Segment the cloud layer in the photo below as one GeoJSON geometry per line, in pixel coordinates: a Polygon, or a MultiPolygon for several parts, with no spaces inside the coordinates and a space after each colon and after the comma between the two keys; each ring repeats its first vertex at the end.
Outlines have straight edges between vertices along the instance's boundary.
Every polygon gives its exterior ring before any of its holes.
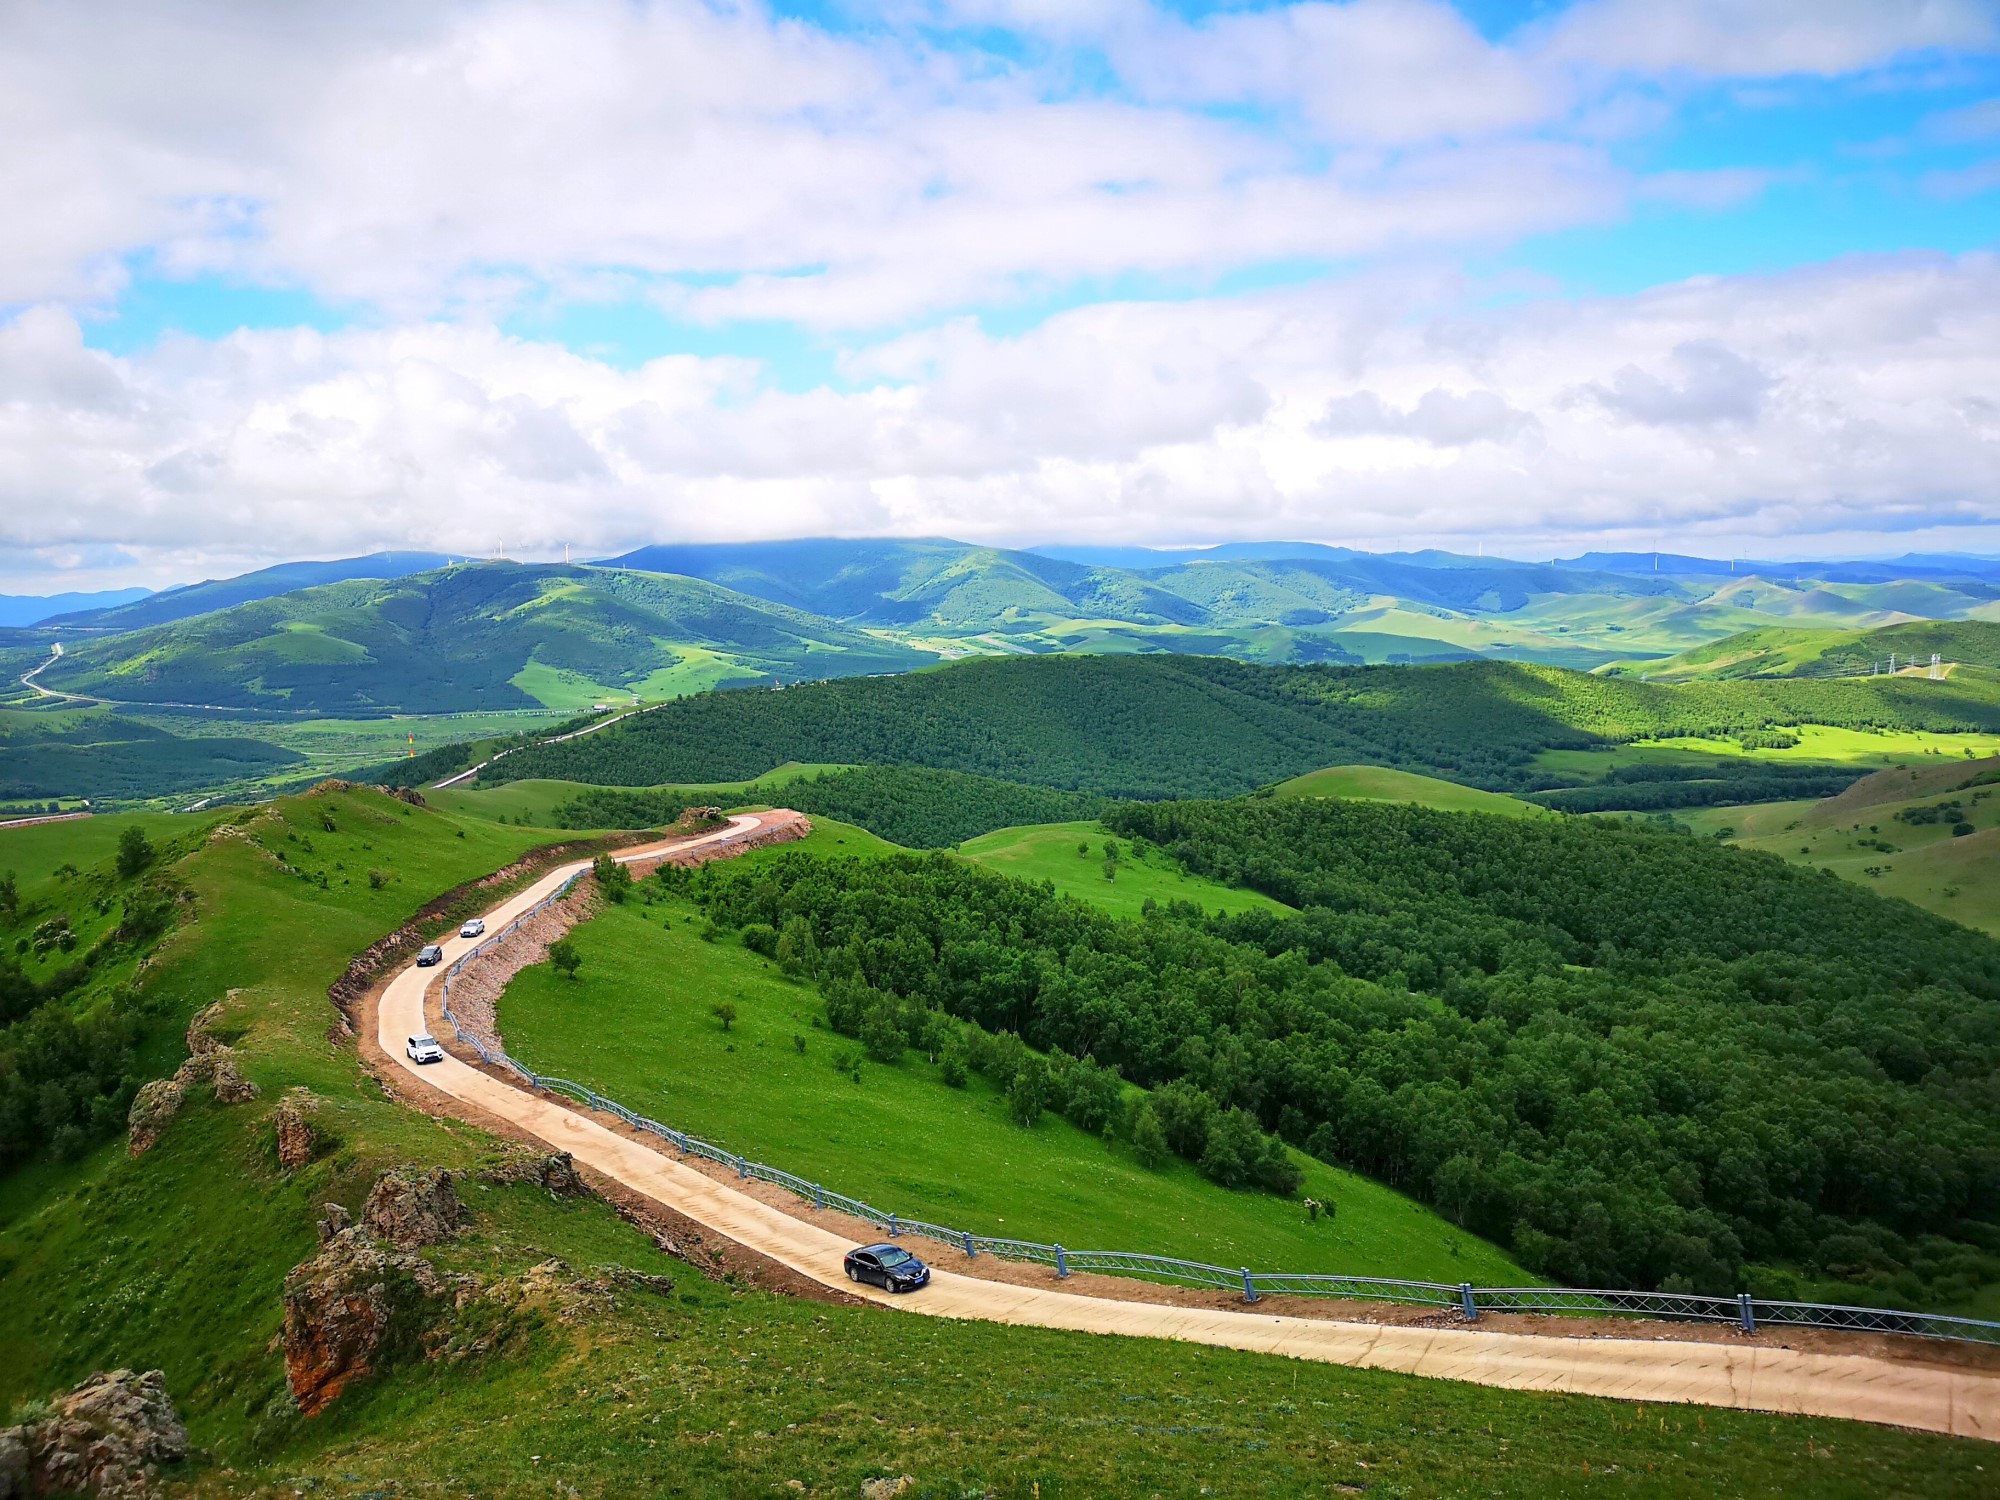
{"type": "MultiPolygon", "coordinates": [[[[1721,215],[1811,171],[1664,153],[1645,144],[1715,91],[1857,78],[1878,89],[2000,46],[1990,0],[1580,0],[1505,32],[1482,31],[1445,0],[1315,0],[1191,11],[1135,0],[892,0],[831,26],[784,18],[754,0],[527,0],[274,6],[250,0],[121,0],[85,7],[28,0],[0,21],[0,201],[29,206],[0,238],[0,546],[80,569],[106,557],[327,552],[498,535],[516,549],[607,548],[658,538],[917,529],[1009,540],[1296,534],[1356,541],[1718,530],[1769,535],[1995,523],[1996,271],[1987,255],[1904,254],[1566,302],[1540,284],[1463,271],[1532,237],[1599,230],[1640,214],[1721,215]],[[286,288],[329,309],[332,331],[249,329],[212,340],[172,336],[123,358],[87,346],[136,278],[286,288]],[[581,309],[645,309],[704,353],[616,363],[505,331],[581,309]],[[839,376],[779,380],[761,355],[770,331],[839,376]]],[[[1994,190],[1992,103],[1961,101],[1882,149],[1930,151],[1912,189],[1946,205],[1994,190]]]]}
{"type": "Polygon", "coordinates": [[[1772,535],[2000,521],[2000,260],[1980,255],[1856,262],[1763,278],[1692,283],[1627,298],[1425,318],[1439,287],[1395,278],[1199,302],[1090,305],[1003,339],[965,322],[875,345],[853,356],[850,388],[790,393],[760,387],[740,360],[668,358],[628,371],[480,326],[431,324],[367,333],[246,332],[212,343],[183,339],[127,360],[86,348],[68,314],[37,310],[0,332],[0,488],[14,497],[0,541],[29,549],[283,537],[287,550],[331,553],[383,545],[606,549],[639,538],[926,530],[976,538],[1310,535],[1383,545],[1452,533],[1513,537],[1664,528],[1772,535]]]}

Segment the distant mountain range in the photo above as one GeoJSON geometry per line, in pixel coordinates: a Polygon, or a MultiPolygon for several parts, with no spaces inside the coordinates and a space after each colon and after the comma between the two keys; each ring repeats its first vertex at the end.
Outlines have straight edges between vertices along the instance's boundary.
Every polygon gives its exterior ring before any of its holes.
{"type": "Polygon", "coordinates": [[[147,598],[151,591],[141,588],[93,592],[69,592],[43,596],[27,595],[0,595],[0,628],[17,628],[35,626],[49,619],[79,612],[96,612],[147,598]]]}
{"type": "Polygon", "coordinates": [[[1180,552],[1136,547],[1014,550],[922,537],[658,545],[587,565],[457,564],[428,551],[298,562],[41,619],[67,652],[37,679],[45,686],[119,701],[292,708],[331,713],[586,705],[621,695],[655,697],[721,685],[894,671],[965,655],[1165,652],[1275,663],[1429,663],[1480,658],[1693,676],[1715,675],[1726,655],[1732,675],[1767,674],[1798,653],[1731,653],[1717,643],[1757,631],[1854,633],[1928,620],[2000,620],[2000,560],[1930,555],[1867,563],[1745,563],[1661,553],[1597,553],[1541,564],[1432,551],[1374,554],[1310,543],[1250,542],[1180,552]]]}

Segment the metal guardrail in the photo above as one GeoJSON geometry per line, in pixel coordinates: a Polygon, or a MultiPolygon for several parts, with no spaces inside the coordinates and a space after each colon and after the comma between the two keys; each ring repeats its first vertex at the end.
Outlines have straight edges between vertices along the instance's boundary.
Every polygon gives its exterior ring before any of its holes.
{"type": "Polygon", "coordinates": [[[2000,1347],[2000,1322],[1883,1308],[1681,1293],[1547,1287],[1476,1288],[1469,1283],[1451,1284],[1314,1273],[1257,1272],[1137,1252],[1065,1249],[1062,1245],[991,1236],[903,1217],[650,1119],[576,1081],[536,1073],[462,1028],[450,1007],[451,982],[463,965],[517,929],[521,923],[563,897],[583,872],[578,870],[554,892],[453,962],[444,973],[443,1012],[458,1038],[489,1064],[507,1069],[535,1088],[561,1095],[666,1141],[683,1155],[702,1158],[735,1172],[739,1179],[769,1182],[821,1210],[831,1210],[877,1225],[893,1238],[909,1235],[937,1240],[973,1258],[980,1254],[1047,1265],[1061,1278],[1083,1271],[1237,1291],[1250,1303],[1269,1295],[1327,1297],[1434,1307],[1475,1322],[1486,1311],[1607,1317],[1642,1317],[1734,1325],[1749,1334],[1764,1326],[1807,1327],[1901,1335],[2000,1347]]]}

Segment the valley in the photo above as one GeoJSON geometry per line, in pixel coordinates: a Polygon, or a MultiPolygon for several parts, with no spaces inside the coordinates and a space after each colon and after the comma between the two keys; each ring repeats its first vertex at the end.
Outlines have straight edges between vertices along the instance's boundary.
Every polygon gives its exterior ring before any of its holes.
{"type": "MultiPolygon", "coordinates": [[[[1064,1433],[1116,1428],[1126,1396],[1184,1402],[1197,1361],[1241,1401],[1412,1403],[1535,1432],[1534,1452],[1490,1452],[1480,1472],[1536,1489],[1584,1449],[1636,1464],[1675,1427],[1633,1425],[1618,1406],[1315,1364],[1271,1366],[1224,1306],[1209,1350],[803,1300],[715,1192],[646,1167],[647,1191],[682,1212],[649,1245],[598,1199],[555,1200],[494,1174],[510,1148],[474,1123],[434,1123],[382,1089],[327,1007],[356,953],[364,979],[570,860],[652,838],[691,808],[798,808],[814,825],[804,840],[599,891],[559,965],[531,962],[498,999],[513,1055],[741,1152],[909,1215],[998,1235],[1294,1271],[1480,1286],[1576,1285],[1875,1305],[1978,1320],[2000,1315],[2000,1272],[1979,1199],[2000,1067],[1987,772],[2000,756],[2000,673],[1978,662],[1985,622],[1953,623],[1962,658],[1948,677],[1637,677],[1542,662],[1265,662],[1155,650],[1052,651],[990,615],[992,570],[957,558],[911,596],[985,648],[884,657],[917,627],[849,622],[660,575],[504,566],[329,582],[80,642],[45,674],[85,698],[0,707],[13,806],[93,804],[93,818],[2,831],[0,1046],[0,1396],[18,1400],[110,1359],[160,1364],[202,1441],[247,1475],[374,1475],[411,1462],[410,1403],[512,1431],[462,1464],[484,1475],[543,1470],[576,1431],[605,1475],[651,1452],[596,1395],[607,1369],[683,1448],[726,1425],[769,1359],[814,1372],[810,1409],[864,1399],[837,1368],[896,1356],[1065,1370],[1064,1433]],[[415,1161],[455,1171],[465,1224],[426,1262],[501,1300],[422,1312],[451,1362],[386,1351],[321,1422],[300,1412],[287,1274],[313,1260],[315,1204],[366,1200],[385,1169],[415,1161]],[[121,1139],[139,1091],[172,1075],[212,1026],[256,1098],[196,1082],[141,1156],[121,1139]],[[485,678],[544,704],[408,714],[409,694],[458,669],[467,619],[485,678]],[[273,1101],[308,1097],[317,1148],[301,1166],[273,1157],[273,1101]],[[532,1291],[587,1266],[672,1278],[673,1293],[532,1291]],[[823,679],[717,688],[699,674],[780,660],[823,679]],[[229,681],[242,702],[203,712],[161,706],[229,681]],[[555,1393],[532,1421],[515,1407],[524,1380],[555,1393]],[[137,1297],[206,1314],[114,1313],[137,1297]],[[644,1404],[663,1377],[681,1393],[671,1411],[644,1404]],[[225,1193],[215,1161],[257,1189],[225,1193]],[[121,1247],[79,1272],[84,1244],[121,1247]]],[[[943,1435],[971,1414],[1034,1449],[1017,1383],[970,1370],[890,1444],[828,1445],[822,1423],[716,1450],[717,1473],[949,1468],[977,1476],[988,1449],[943,1435]]],[[[1566,1341],[1531,1320],[1446,1330],[1475,1363],[1401,1364],[1367,1307],[1287,1302],[1303,1351],[1457,1375],[1566,1341]]],[[[1708,1410],[1698,1431],[1839,1437],[1830,1490],[1911,1464],[1947,1494],[1969,1443],[1833,1422],[1708,1410]]],[[[1215,1474],[1209,1422],[1103,1463],[1215,1474]]],[[[1437,1442],[1349,1430],[1387,1473],[1437,1473],[1437,1442]]],[[[983,1319],[994,1286],[1034,1290],[1032,1265],[959,1291],[947,1256],[937,1305],[983,1319]]],[[[1168,599],[1098,576],[1088,588],[1198,645],[1168,599]]],[[[1249,585],[1219,578],[1147,587],[1212,612],[1249,585]]],[[[1164,1294],[1124,1321],[1124,1336],[1163,1330],[1164,1294]]],[[[1045,558],[1042,586],[1085,587],[1045,558]]],[[[1272,1406],[1246,1435],[1293,1420],[1272,1406]]]]}

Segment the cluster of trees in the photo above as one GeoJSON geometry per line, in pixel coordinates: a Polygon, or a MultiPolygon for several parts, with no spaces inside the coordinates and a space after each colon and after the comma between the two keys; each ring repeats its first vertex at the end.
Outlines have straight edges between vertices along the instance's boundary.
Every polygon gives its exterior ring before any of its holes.
{"type": "Polygon", "coordinates": [[[1982,680],[1758,681],[1657,685],[1517,663],[1471,662],[1429,667],[1258,666],[1230,659],[1161,655],[987,658],[938,671],[810,684],[781,693],[718,692],[671,703],[599,734],[524,750],[495,765],[488,778],[550,777],[610,785],[747,780],[784,761],[927,766],[1009,781],[1114,797],[1227,796],[1330,764],[1386,764],[1502,791],[1538,790],[1563,783],[1534,764],[1539,752],[1666,735],[1736,735],[1810,722],[1858,728],[2000,729],[2000,694],[1982,680]]]}
{"type": "Polygon", "coordinates": [[[1821,799],[1837,795],[1868,773],[1864,770],[1821,766],[1777,766],[1748,762],[1723,762],[1710,767],[1663,765],[1623,768],[1594,784],[1528,794],[1528,799],[1563,812],[1644,811],[1796,799],[1821,799]]]}
{"type": "MultiPolygon", "coordinates": [[[[790,976],[819,979],[831,1028],[855,1039],[877,1062],[896,1064],[913,1047],[938,1063],[945,1083],[961,1087],[970,1072],[984,1076],[1006,1095],[1014,1122],[1030,1128],[1049,1110],[1084,1130],[1128,1141],[1143,1164],[1157,1168],[1177,1153],[1221,1185],[1291,1194],[1304,1178],[1282,1141],[1265,1131],[1250,1110],[1226,1103],[1192,1081],[1176,1078],[1147,1096],[1128,1089],[1121,1069],[1052,1040],[1032,1049],[1003,1013],[966,1003],[962,992],[914,983],[918,970],[906,961],[914,949],[893,950],[871,936],[850,933],[844,942],[799,909],[774,922],[789,903],[769,900],[769,886],[753,892],[698,872],[663,867],[659,879],[696,897],[720,924],[740,926],[743,945],[776,961],[790,976]]],[[[1047,889],[982,875],[980,884],[1020,889],[1039,901],[1052,900],[1047,889]]],[[[967,868],[932,860],[915,867],[934,873],[967,868]]]]}
{"type": "Polygon", "coordinates": [[[172,923],[186,893],[170,879],[154,871],[161,853],[141,828],[124,829],[111,868],[86,873],[70,870],[59,889],[76,909],[118,914],[84,952],[37,976],[22,959],[72,954],[78,946],[71,911],[57,910],[51,898],[24,896],[12,871],[0,877],[0,929],[7,946],[0,954],[0,1167],[47,1149],[65,1157],[77,1155],[121,1126],[138,1085],[136,1051],[142,1040],[147,1014],[135,989],[110,977],[125,972],[119,964],[161,937],[172,923]]]}
{"type": "Polygon", "coordinates": [[[1199,874],[1260,889],[1300,911],[1208,918],[1181,902],[1122,923],[1035,885],[934,856],[831,862],[791,853],[759,865],[715,864],[676,878],[719,922],[760,925],[842,992],[859,1035],[883,1007],[907,1039],[936,1011],[1152,1087],[1151,1116],[1171,1148],[1222,1164],[1246,1126],[1400,1185],[1562,1282],[1732,1290],[1750,1263],[1796,1263],[1912,1298],[1961,1296],[2000,1269],[2000,945],[1940,919],[1883,905],[1845,883],[1701,841],[1585,821],[1472,818],[1377,803],[1260,801],[1117,806],[1104,819],[1122,834],[1150,839],[1199,874]]]}

